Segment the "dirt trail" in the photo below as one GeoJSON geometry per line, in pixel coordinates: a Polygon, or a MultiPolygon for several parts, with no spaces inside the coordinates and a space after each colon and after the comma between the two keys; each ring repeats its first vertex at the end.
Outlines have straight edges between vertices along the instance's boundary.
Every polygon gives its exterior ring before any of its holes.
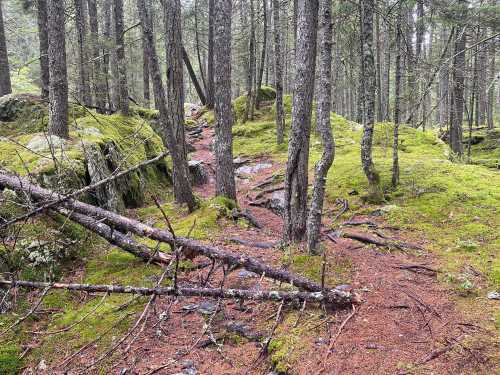
{"type": "MultiPolygon", "coordinates": [[[[364,245],[352,240],[337,238],[335,243],[328,239],[324,240],[328,264],[328,278],[339,267],[348,265],[350,272],[350,287],[357,289],[363,298],[354,315],[339,329],[351,311],[330,312],[326,315],[318,308],[306,308],[298,323],[298,327],[305,327],[291,346],[295,349],[285,355],[285,362],[291,363],[290,374],[404,374],[410,364],[418,363],[437,355],[418,368],[420,374],[448,374],[491,373],[492,369],[481,368],[482,354],[467,344],[467,338],[479,335],[480,329],[464,320],[452,301],[452,293],[436,280],[436,276],[397,268],[402,265],[426,264],[430,268],[437,267],[432,255],[425,252],[405,252],[364,245]],[[453,348],[445,353],[433,352],[448,346],[453,348]],[[461,342],[453,346],[457,337],[461,342]],[[331,344],[332,337],[336,337],[335,343],[331,344]],[[326,356],[329,346],[332,351],[326,356]]],[[[266,303],[245,303],[243,312],[236,301],[209,301],[196,298],[180,298],[174,301],[163,297],[157,303],[142,333],[126,354],[119,354],[113,368],[113,373],[130,374],[268,374],[273,370],[269,358],[259,358],[260,345],[252,340],[243,340],[232,334],[227,334],[220,347],[210,344],[210,336],[218,339],[229,321],[253,334],[266,335],[273,324],[278,305],[266,303]],[[209,312],[218,305],[223,309],[212,321],[209,315],[200,314],[200,306],[209,312]],[[197,312],[189,311],[199,307],[197,312]]],[[[262,230],[229,224],[212,242],[223,245],[233,251],[250,254],[267,262],[280,266],[283,253],[280,249],[263,249],[227,242],[228,237],[233,236],[250,241],[271,242],[281,239],[282,218],[265,208],[249,206],[256,193],[254,187],[278,171],[283,171],[284,166],[265,158],[271,166],[243,179],[237,178],[238,200],[242,209],[248,208],[263,226],[262,230]]],[[[202,160],[210,172],[210,184],[195,189],[198,195],[209,198],[214,195],[213,156],[209,148],[213,137],[213,128],[204,128],[201,138],[193,143],[196,149],[191,155],[193,159],[202,160]]],[[[224,286],[246,288],[273,287],[269,283],[239,269],[227,276],[224,286]]],[[[182,275],[179,282],[201,279],[207,277],[208,268],[182,275]]],[[[223,278],[221,269],[217,269],[209,285],[218,286],[223,278]]],[[[385,235],[404,240],[405,234],[386,228],[385,235]]],[[[277,332],[281,335],[285,326],[294,332],[286,317],[277,332]]],[[[370,217],[369,219],[383,225],[382,217],[370,217]]],[[[285,316],[291,316],[292,309],[284,308],[285,316]]],[[[340,220],[350,219],[349,212],[340,220]]],[[[82,357],[83,364],[92,359],[82,357]]],[[[261,158],[250,163],[264,162],[261,158]]]]}

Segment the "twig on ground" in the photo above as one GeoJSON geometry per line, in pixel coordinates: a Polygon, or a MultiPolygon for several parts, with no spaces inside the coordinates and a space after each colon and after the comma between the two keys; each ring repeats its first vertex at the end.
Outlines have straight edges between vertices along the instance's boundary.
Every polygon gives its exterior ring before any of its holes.
{"type": "Polygon", "coordinates": [[[338,329],[335,335],[331,338],[329,346],[324,358],[323,363],[324,361],[324,365],[326,365],[326,361],[328,358],[329,354],[330,354],[337,339],[340,335],[342,331],[345,326],[349,321],[356,313],[356,309],[354,305],[352,305],[352,311],[347,317],[341,324],[338,329]]]}

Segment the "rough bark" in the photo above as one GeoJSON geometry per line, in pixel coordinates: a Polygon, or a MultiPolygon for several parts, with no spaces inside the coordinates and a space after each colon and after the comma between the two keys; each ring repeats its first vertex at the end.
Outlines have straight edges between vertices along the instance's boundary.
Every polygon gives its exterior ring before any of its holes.
{"type": "MultiPolygon", "coordinates": [[[[291,284],[300,289],[312,292],[320,292],[324,290],[323,286],[302,276],[289,272],[283,269],[278,269],[261,262],[255,258],[237,253],[233,253],[217,247],[206,245],[190,239],[173,235],[168,231],[151,227],[131,218],[125,217],[113,212],[75,200],[64,200],[63,207],[71,211],[91,217],[125,233],[130,232],[142,237],[146,237],[151,239],[169,244],[178,248],[182,247],[183,255],[188,258],[192,258],[196,256],[204,256],[235,267],[242,267],[248,270],[273,279],[291,284]]],[[[25,197],[27,193],[36,201],[45,201],[64,198],[60,194],[37,186],[22,177],[10,175],[0,171],[0,187],[11,189],[25,197]]],[[[355,297],[351,293],[334,289],[328,292],[333,293],[341,300],[351,301],[355,297]]],[[[144,1],[139,0],[138,4],[144,1]]]]}
{"type": "Polygon", "coordinates": [[[92,55],[93,63],[93,71],[94,75],[93,80],[93,89],[96,101],[96,105],[98,113],[105,113],[106,99],[106,94],[105,77],[101,65],[100,50],[99,27],[98,19],[97,0],[88,0],[89,23],[90,27],[92,55]]]}
{"type": "Polygon", "coordinates": [[[127,78],[127,69],[125,55],[124,32],[123,0],[113,0],[114,27],[118,75],[118,110],[124,115],[129,115],[129,96],[127,78]]]}
{"type": "Polygon", "coordinates": [[[244,115],[242,121],[245,122],[249,120],[247,119],[253,120],[254,115],[254,111],[256,92],[255,72],[256,66],[256,51],[255,28],[255,16],[254,1],[250,0],[249,4],[250,10],[250,26],[249,33],[248,56],[248,60],[246,87],[246,105],[244,115]]]}
{"type": "MultiPolygon", "coordinates": [[[[199,70],[204,89],[207,94],[208,94],[207,89],[208,91],[207,82],[205,76],[204,69],[204,65],[203,61],[201,57],[200,48],[199,28],[198,23],[198,0],[194,0],[194,18],[195,26],[194,24],[195,32],[195,39],[197,58],[199,70]]],[[[206,102],[205,105],[207,104],[206,102]]]]}
{"type": "Polygon", "coordinates": [[[215,0],[209,0],[208,7],[209,7],[208,12],[209,13],[208,18],[208,45],[207,68],[207,108],[214,108],[214,92],[215,88],[214,67],[214,59],[215,27],[215,0]]]}
{"type": "Polygon", "coordinates": [[[216,195],[225,196],[236,201],[236,190],[234,172],[232,142],[232,133],[233,117],[231,103],[231,26],[232,0],[221,0],[216,2],[215,9],[214,63],[215,83],[215,104],[214,108],[216,124],[215,125],[215,141],[214,148],[216,163],[216,195]]]}
{"type": "Polygon", "coordinates": [[[338,299],[335,293],[321,292],[308,293],[304,292],[263,291],[255,291],[240,289],[205,288],[189,287],[159,287],[153,288],[117,285],[103,285],[81,284],[74,283],[70,284],[62,283],[51,283],[21,280],[8,280],[0,279],[0,285],[7,286],[11,288],[22,287],[36,289],[62,289],[76,291],[82,291],[92,293],[111,293],[134,294],[145,296],[172,296],[201,297],[248,300],[284,302],[290,303],[295,302],[311,302],[331,304],[341,307],[349,306],[352,302],[338,299]]]}
{"type": "Polygon", "coordinates": [[[103,48],[103,58],[102,71],[105,78],[106,92],[107,101],[108,105],[108,111],[113,113],[115,106],[115,102],[114,102],[111,90],[112,77],[110,75],[110,62],[113,56],[116,56],[116,52],[114,46],[114,41],[111,36],[111,22],[112,4],[112,0],[104,0],[103,7],[104,26],[103,37],[103,44],[106,48],[103,48]]]}
{"type": "Polygon", "coordinates": [[[48,0],[48,19],[49,47],[48,51],[49,57],[49,105],[48,134],[58,136],[62,138],[69,138],[68,119],[68,88],[66,58],[65,35],[65,9],[63,0],[48,0]]]}
{"type": "MultiPolygon", "coordinates": [[[[143,36],[146,41],[147,53],[148,54],[155,99],[155,104],[158,106],[162,140],[170,152],[172,158],[173,170],[173,187],[175,200],[179,203],[186,203],[191,211],[197,207],[196,202],[192,192],[189,176],[188,166],[183,146],[178,143],[178,139],[176,135],[176,130],[172,121],[174,115],[169,113],[169,109],[165,95],[154,37],[152,30],[152,22],[144,0],[138,0],[137,4],[141,22],[143,36]]],[[[175,98],[171,98],[174,100],[180,100],[182,104],[183,99],[175,98]]],[[[175,29],[173,25],[170,32],[174,32],[175,29]]],[[[178,73],[171,72],[171,75],[178,73]]],[[[168,38],[173,38],[169,35],[168,38]]]]}
{"type": "Polygon", "coordinates": [[[361,142],[361,161],[364,172],[368,180],[369,189],[368,196],[368,200],[373,201],[381,201],[383,198],[378,174],[373,163],[372,156],[372,150],[374,127],[375,81],[375,67],[373,51],[373,24],[374,0],[362,0],[362,36],[363,66],[362,73],[364,85],[364,108],[365,110],[363,134],[361,142]]]}
{"type": "Polygon", "coordinates": [[[406,104],[406,110],[409,114],[407,124],[414,126],[417,119],[416,118],[414,110],[415,106],[415,100],[418,94],[416,75],[416,66],[415,53],[413,45],[413,37],[415,33],[415,26],[412,12],[413,8],[413,4],[407,4],[405,10],[407,22],[405,23],[406,29],[405,35],[406,57],[405,62],[407,83],[406,104]]]}
{"type": "Polygon", "coordinates": [[[149,58],[147,52],[146,42],[144,36],[142,39],[143,61],[142,77],[143,87],[143,99],[145,107],[150,108],[150,79],[149,58]]]}
{"type": "Polygon", "coordinates": [[[324,150],[321,158],[315,168],[315,176],[312,195],[307,224],[307,235],[308,249],[311,254],[317,253],[320,233],[327,174],[333,162],[335,149],[334,140],[332,135],[330,119],[331,109],[332,73],[331,74],[332,58],[332,0],[319,0],[318,36],[319,42],[318,75],[317,105],[316,122],[317,120],[316,130],[321,136],[324,150]]]}
{"type": "Polygon", "coordinates": [[[75,23],[77,36],[78,48],[78,97],[81,103],[87,106],[91,106],[92,102],[88,67],[87,62],[88,58],[87,53],[87,28],[86,15],[84,3],[85,0],[74,0],[75,14],[75,23]]]}
{"type": "Polygon", "coordinates": [[[40,64],[40,71],[41,97],[44,99],[48,99],[49,95],[49,71],[48,48],[49,44],[48,37],[48,29],[47,0],[37,0],[37,12],[38,34],[39,42],[40,64]]]}
{"type": "Polygon", "coordinates": [[[289,138],[288,157],[285,179],[285,199],[284,228],[283,233],[285,242],[297,242],[303,240],[306,234],[308,173],[309,149],[311,125],[312,105],[314,93],[314,85],[316,62],[316,49],[318,4],[318,0],[298,0],[298,24],[295,69],[295,86],[293,98],[292,119],[292,125],[289,138]]]}
{"type": "MultiPolygon", "coordinates": [[[[487,69],[487,50],[488,44],[484,43],[477,48],[479,48],[477,56],[478,72],[477,100],[477,110],[478,126],[486,125],[487,99],[487,90],[486,88],[488,67],[487,69]]],[[[478,34],[480,38],[483,39],[486,33],[482,32],[478,34]]]]}
{"type": "Polygon", "coordinates": [[[495,107],[494,94],[495,80],[497,80],[496,63],[496,50],[495,46],[496,42],[496,38],[490,42],[490,51],[489,49],[490,59],[488,89],[487,112],[487,123],[488,129],[494,129],[494,111],[495,107]]]}
{"type": "MultiPolygon", "coordinates": [[[[439,79],[438,92],[439,94],[437,99],[438,101],[438,109],[439,117],[438,121],[440,128],[446,127],[448,121],[449,105],[449,64],[446,60],[442,65],[439,71],[439,79]]],[[[440,38],[442,42],[448,38],[448,34],[447,30],[443,27],[441,31],[440,38]]]]}
{"type": "Polygon", "coordinates": [[[10,76],[10,73],[5,33],[4,25],[2,7],[2,1],[0,0],[0,96],[6,95],[12,92],[10,76]]]}
{"type": "Polygon", "coordinates": [[[260,105],[259,100],[259,91],[262,85],[264,71],[265,67],[266,59],[267,44],[268,34],[267,4],[267,0],[262,0],[263,10],[263,35],[261,55],[256,87],[256,96],[255,105],[258,110],[260,105]]]}
{"type": "MultiPolygon", "coordinates": [[[[464,104],[464,82],[466,33],[466,28],[464,27],[458,30],[455,36],[454,56],[452,70],[453,90],[451,114],[450,133],[450,146],[452,150],[458,157],[462,157],[463,153],[462,136],[462,127],[464,104]]],[[[462,12],[466,13],[464,0],[460,0],[459,3],[463,9],[462,12]]]]}
{"type": "Polygon", "coordinates": [[[376,21],[375,29],[376,51],[376,89],[377,93],[376,98],[376,117],[378,122],[383,121],[382,102],[382,92],[381,69],[381,63],[382,65],[381,56],[381,45],[380,18],[378,13],[376,13],[375,21],[376,21]]]}
{"type": "Polygon", "coordinates": [[[395,91],[394,114],[393,152],[392,157],[393,160],[392,169],[392,186],[395,187],[399,184],[399,162],[398,158],[399,136],[399,129],[401,118],[401,87],[402,63],[402,50],[401,41],[402,37],[401,22],[401,6],[399,6],[396,24],[396,50],[395,73],[395,91]]]}
{"type": "Polygon", "coordinates": [[[382,105],[383,117],[383,121],[390,121],[391,118],[390,113],[390,97],[391,57],[391,47],[392,47],[390,38],[391,32],[391,28],[389,23],[384,22],[384,38],[383,42],[384,50],[384,62],[383,85],[382,105]]]}
{"type": "Polygon", "coordinates": [[[273,22],[274,34],[274,54],[275,76],[276,100],[276,123],[277,143],[282,144],[284,140],[285,120],[283,102],[283,67],[282,44],[282,36],[280,14],[280,0],[273,0],[273,16],[274,24],[273,22]]]}

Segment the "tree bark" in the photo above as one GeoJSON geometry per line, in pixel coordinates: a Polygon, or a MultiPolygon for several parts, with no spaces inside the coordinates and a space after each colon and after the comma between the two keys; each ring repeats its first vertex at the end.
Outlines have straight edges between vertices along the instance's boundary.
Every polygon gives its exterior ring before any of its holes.
{"type": "Polygon", "coordinates": [[[65,9],[63,0],[48,0],[48,21],[49,43],[48,55],[49,57],[49,75],[50,79],[49,90],[49,105],[48,134],[57,136],[63,138],[69,138],[68,117],[68,88],[66,58],[65,33],[65,9]]]}
{"type": "Polygon", "coordinates": [[[116,54],[114,43],[111,34],[111,26],[112,0],[104,0],[103,6],[104,28],[103,34],[104,46],[102,51],[103,55],[103,62],[102,66],[103,74],[105,78],[106,90],[106,94],[108,106],[108,111],[113,112],[115,108],[115,101],[113,100],[112,89],[112,85],[113,77],[110,76],[110,62],[116,54]]]}
{"type": "Polygon", "coordinates": [[[205,95],[201,86],[197,78],[194,70],[191,63],[187,52],[183,46],[182,48],[182,58],[183,60],[189,75],[202,105],[206,105],[207,101],[205,95]]]}
{"type": "Polygon", "coordinates": [[[247,93],[246,100],[246,106],[243,119],[242,120],[244,124],[248,119],[253,120],[254,116],[254,109],[256,93],[255,71],[256,59],[256,50],[255,43],[256,45],[255,34],[255,17],[254,0],[250,0],[249,4],[250,10],[250,24],[249,37],[248,52],[248,63],[247,74],[246,89],[247,93]]]}
{"type": "Polygon", "coordinates": [[[298,242],[304,239],[306,231],[309,147],[311,126],[312,105],[314,93],[314,85],[316,62],[316,50],[318,7],[318,0],[298,0],[298,24],[295,69],[295,86],[293,98],[292,119],[292,125],[289,138],[288,157],[285,179],[285,197],[284,228],[283,233],[285,242],[298,242]]]}
{"type": "Polygon", "coordinates": [[[399,137],[399,129],[401,118],[401,89],[402,61],[402,53],[401,38],[402,40],[401,20],[402,16],[401,11],[401,4],[398,7],[398,13],[396,23],[396,39],[395,84],[394,122],[393,145],[393,152],[392,159],[393,157],[392,172],[392,185],[395,189],[399,183],[399,161],[398,157],[399,137]]]}
{"type": "Polygon", "coordinates": [[[487,125],[490,130],[494,128],[494,115],[495,103],[494,98],[495,84],[495,80],[497,80],[496,63],[496,38],[490,42],[490,48],[489,52],[490,56],[489,77],[488,95],[487,110],[487,125]]]}
{"type": "Polygon", "coordinates": [[[5,280],[0,278],[0,285],[8,286],[11,288],[22,287],[36,289],[62,289],[76,291],[82,291],[92,293],[110,293],[133,294],[144,296],[167,296],[202,297],[232,299],[284,302],[290,303],[295,302],[311,302],[331,304],[341,307],[349,306],[352,302],[347,300],[339,300],[336,295],[325,292],[310,293],[304,292],[263,291],[256,291],[241,289],[204,288],[190,287],[159,287],[153,288],[117,285],[107,285],[79,284],[75,283],[69,284],[56,282],[52,283],[21,280],[5,280]]]}
{"type": "Polygon", "coordinates": [[[49,67],[48,48],[49,44],[48,37],[48,29],[47,0],[37,0],[37,11],[38,33],[39,42],[40,62],[40,70],[41,92],[41,96],[44,100],[49,98],[49,67]]]}
{"type": "Polygon", "coordinates": [[[214,62],[215,26],[215,0],[209,0],[208,11],[209,11],[208,22],[209,23],[208,30],[208,40],[207,73],[207,107],[210,109],[214,108],[214,92],[215,88],[214,67],[215,60],[214,62]]]}
{"type": "Polygon", "coordinates": [[[378,122],[383,122],[382,101],[382,92],[381,69],[381,45],[380,18],[377,12],[375,19],[376,25],[375,29],[376,49],[376,89],[377,93],[376,98],[376,117],[378,122]]]}
{"type": "Polygon", "coordinates": [[[262,84],[266,60],[267,44],[268,33],[267,4],[267,0],[262,0],[263,8],[263,35],[261,55],[260,64],[257,81],[256,88],[256,96],[255,105],[258,110],[260,105],[259,100],[259,92],[261,88],[262,84]]]}
{"type": "MultiPolygon", "coordinates": [[[[478,107],[477,105],[478,113],[478,126],[486,125],[487,99],[487,94],[486,83],[488,78],[487,75],[488,68],[487,67],[487,50],[488,44],[484,43],[477,48],[479,48],[477,56],[478,60],[478,78],[477,97],[478,107]]],[[[480,31],[479,36],[482,40],[485,37],[486,33],[480,31]]]]}
{"type": "Polygon", "coordinates": [[[276,97],[276,127],[277,141],[278,145],[282,144],[284,141],[285,119],[283,101],[283,67],[282,44],[282,36],[280,14],[280,0],[273,0],[273,4],[274,50],[275,79],[276,97]]]}
{"type": "Polygon", "coordinates": [[[374,0],[362,0],[362,29],[363,73],[364,91],[363,95],[364,99],[364,108],[365,110],[363,134],[361,144],[361,161],[364,172],[367,177],[369,187],[368,200],[376,202],[383,200],[383,196],[380,186],[380,179],[372,160],[372,149],[374,126],[375,82],[375,67],[373,51],[373,22],[374,0]]]}
{"type": "Polygon", "coordinates": [[[310,208],[308,216],[307,227],[307,235],[308,249],[311,254],[317,253],[321,224],[325,191],[326,179],[329,170],[333,162],[335,148],[334,141],[331,130],[331,124],[330,120],[331,108],[332,75],[331,71],[332,63],[332,0],[319,0],[319,11],[318,28],[319,50],[318,80],[316,126],[317,131],[321,136],[324,150],[320,161],[316,164],[315,171],[315,177],[310,208]]]}
{"type": "MultiPolygon", "coordinates": [[[[456,32],[452,72],[453,78],[453,96],[451,113],[450,134],[450,146],[453,152],[459,157],[463,157],[462,132],[462,127],[464,104],[464,81],[466,34],[466,28],[464,26],[456,32]]],[[[464,17],[460,19],[465,19],[466,11],[466,0],[460,0],[459,3],[464,17]]]]}
{"type": "MultiPolygon", "coordinates": [[[[176,130],[172,120],[175,116],[174,114],[169,114],[169,109],[174,110],[174,107],[168,108],[163,86],[159,62],[154,38],[152,30],[152,22],[144,0],[138,0],[137,3],[142,28],[143,36],[146,42],[147,49],[156,105],[158,106],[159,114],[159,120],[161,128],[161,136],[171,155],[173,166],[173,187],[175,200],[179,203],[186,203],[190,211],[194,210],[197,205],[193,195],[189,178],[189,174],[185,151],[183,150],[183,146],[178,143],[178,138],[176,135],[176,130]]],[[[172,79],[179,72],[173,72],[170,75],[172,79]]],[[[172,100],[178,100],[182,103],[183,99],[177,98],[172,98],[172,100]]],[[[173,26],[169,33],[175,32],[175,26],[173,26]]],[[[173,39],[171,34],[166,38],[173,39]]]]}
{"type": "MultiPolygon", "coordinates": [[[[439,127],[441,128],[445,127],[448,121],[449,105],[449,64],[446,60],[442,65],[439,71],[439,79],[438,92],[439,94],[437,99],[438,101],[439,123],[439,127]]],[[[445,41],[448,37],[448,33],[443,26],[440,36],[441,41],[445,41]]]]}
{"type": "Polygon", "coordinates": [[[2,7],[2,1],[0,0],[0,96],[6,95],[12,92],[10,76],[10,73],[5,33],[4,25],[2,7]]]}
{"type": "Polygon", "coordinates": [[[106,99],[106,94],[105,77],[101,66],[100,51],[99,26],[98,21],[97,0],[88,0],[89,21],[91,37],[91,41],[93,65],[93,73],[94,71],[93,84],[94,93],[96,100],[96,105],[98,113],[105,113],[106,99]]]}
{"type": "Polygon", "coordinates": [[[143,61],[142,77],[143,79],[143,98],[145,107],[149,108],[150,106],[150,79],[149,58],[147,52],[146,42],[144,36],[142,39],[143,61]]]}
{"type": "Polygon", "coordinates": [[[77,35],[78,47],[78,97],[81,103],[87,106],[92,106],[92,101],[89,80],[90,75],[87,66],[88,57],[87,52],[87,28],[86,15],[84,3],[85,0],[74,0],[75,14],[75,23],[77,35]]]}
{"type": "Polygon", "coordinates": [[[215,5],[215,25],[214,48],[215,94],[215,142],[214,147],[216,163],[216,195],[224,196],[234,200],[237,200],[235,183],[232,146],[233,146],[232,132],[233,118],[231,103],[231,28],[232,0],[218,0],[215,5]]]}
{"type": "Polygon", "coordinates": [[[113,0],[114,25],[117,61],[118,77],[118,110],[124,115],[128,116],[129,112],[129,95],[127,79],[127,69],[125,56],[124,31],[123,0],[113,0]]]}

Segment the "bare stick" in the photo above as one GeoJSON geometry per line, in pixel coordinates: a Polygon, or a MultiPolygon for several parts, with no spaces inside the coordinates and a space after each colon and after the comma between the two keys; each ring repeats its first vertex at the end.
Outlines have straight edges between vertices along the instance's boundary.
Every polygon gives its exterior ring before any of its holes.
{"type": "Polygon", "coordinates": [[[329,354],[330,354],[337,339],[340,335],[344,327],[355,314],[356,313],[356,309],[354,305],[352,305],[352,311],[348,316],[341,324],[335,335],[331,340],[327,351],[325,355],[324,361],[325,363],[328,358],[329,354]]]}

